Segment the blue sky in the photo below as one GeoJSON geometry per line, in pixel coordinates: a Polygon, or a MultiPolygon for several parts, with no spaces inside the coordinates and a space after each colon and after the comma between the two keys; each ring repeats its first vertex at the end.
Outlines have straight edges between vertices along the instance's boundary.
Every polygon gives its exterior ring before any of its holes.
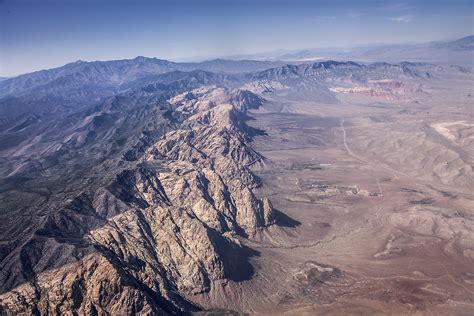
{"type": "Polygon", "coordinates": [[[180,0],[166,1],[137,0],[131,1],[109,0],[0,0],[0,76],[9,76],[62,65],[75,60],[102,60],[132,58],[140,55],[175,60],[194,58],[198,59],[263,52],[284,49],[343,47],[376,43],[405,43],[458,38],[474,33],[474,2],[464,0],[360,1],[256,0],[252,1],[214,0],[180,0]]]}

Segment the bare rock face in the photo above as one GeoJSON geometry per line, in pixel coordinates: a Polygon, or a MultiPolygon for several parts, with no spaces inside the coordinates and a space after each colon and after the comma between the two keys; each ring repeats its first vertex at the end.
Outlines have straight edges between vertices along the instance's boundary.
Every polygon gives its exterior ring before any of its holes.
{"type": "Polygon", "coordinates": [[[107,313],[114,314],[152,313],[161,314],[172,311],[164,301],[159,307],[156,298],[159,292],[145,291],[139,287],[138,281],[101,255],[94,255],[85,258],[79,262],[40,274],[34,283],[29,283],[19,286],[13,291],[2,295],[2,312],[6,314],[69,314],[73,312],[80,314],[94,315],[107,313]]]}
{"type": "MultiPolygon", "coordinates": [[[[185,117],[179,129],[169,132],[147,149],[135,168],[121,172],[110,186],[98,189],[85,199],[79,207],[103,219],[101,224],[83,226],[81,242],[88,250],[85,255],[65,264],[58,264],[51,269],[35,274],[31,280],[0,296],[0,311],[5,314],[36,313],[123,314],[144,313],[163,314],[200,309],[184,298],[210,290],[216,280],[240,280],[250,276],[252,269],[246,259],[252,252],[239,244],[237,236],[246,237],[275,222],[270,200],[257,198],[251,190],[260,184],[247,167],[251,164],[263,162],[263,158],[248,146],[248,129],[243,118],[247,109],[261,105],[262,99],[248,91],[230,91],[214,87],[205,87],[173,97],[169,101],[176,114],[185,117]]],[[[68,224],[66,217],[51,219],[50,228],[68,224]]],[[[45,259],[46,253],[37,255],[38,263],[45,259]]]]}
{"type": "MultiPolygon", "coordinates": [[[[263,161],[263,158],[246,144],[246,133],[244,123],[239,119],[239,115],[244,114],[248,106],[258,106],[262,99],[250,93],[238,91],[229,94],[227,99],[221,95],[225,92],[220,89],[219,93],[212,91],[202,98],[212,105],[204,111],[197,112],[188,118],[190,129],[173,131],[166,135],[146,152],[143,160],[150,162],[157,160],[168,159],[167,166],[172,172],[160,174],[160,180],[172,204],[178,204],[190,207],[199,220],[221,233],[230,232],[239,232],[252,233],[256,228],[267,226],[273,223],[273,214],[270,202],[265,199],[261,200],[256,198],[250,190],[259,183],[246,166],[253,163],[263,161]],[[226,103],[219,104],[215,100],[226,103]]],[[[175,97],[178,107],[182,107],[182,101],[175,97]]],[[[204,104],[200,100],[194,104],[204,104]]]]}

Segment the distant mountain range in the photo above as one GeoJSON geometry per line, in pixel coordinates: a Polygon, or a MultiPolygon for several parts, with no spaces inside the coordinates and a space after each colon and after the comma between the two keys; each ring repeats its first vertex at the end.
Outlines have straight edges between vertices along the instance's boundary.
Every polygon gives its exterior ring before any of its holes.
{"type": "Polygon", "coordinates": [[[89,62],[83,61],[78,61],[56,68],[26,74],[0,81],[0,96],[30,93],[30,92],[49,93],[61,92],[66,90],[70,93],[74,91],[89,96],[93,95],[100,90],[102,94],[116,92],[124,88],[127,83],[147,77],[175,71],[185,71],[200,70],[218,73],[241,73],[262,70],[283,65],[283,62],[271,61],[264,61],[242,60],[237,61],[218,59],[196,63],[179,63],[153,58],[139,56],[133,59],[126,60],[98,61],[89,62]]]}
{"type": "Polygon", "coordinates": [[[337,48],[327,48],[305,49],[289,51],[280,51],[272,53],[264,53],[253,55],[238,56],[238,58],[296,61],[303,62],[332,59],[337,60],[349,60],[363,62],[376,62],[380,61],[396,63],[404,61],[425,62],[470,66],[474,65],[474,35],[470,35],[453,41],[440,41],[418,44],[377,45],[359,47],[337,48]]]}
{"type": "Polygon", "coordinates": [[[461,50],[470,50],[470,51],[474,50],[474,35],[470,35],[454,41],[434,42],[429,43],[430,46],[438,48],[442,48],[456,51],[461,50]]]}
{"type": "Polygon", "coordinates": [[[107,91],[112,86],[116,88],[113,92],[117,92],[117,87],[124,88],[123,84],[146,77],[174,71],[184,71],[201,70],[216,73],[234,74],[258,71],[290,64],[297,64],[327,60],[348,60],[360,62],[386,62],[397,63],[405,61],[439,63],[466,66],[474,66],[474,34],[463,38],[451,41],[438,41],[421,44],[391,45],[377,45],[352,48],[342,48],[306,49],[290,51],[282,51],[240,56],[236,56],[232,59],[216,59],[199,62],[192,62],[180,63],[154,58],[149,58],[141,56],[131,59],[104,61],[76,61],[57,68],[42,70],[17,76],[12,78],[0,77],[0,96],[29,92],[53,92],[61,86],[69,90],[72,83],[79,89],[87,91],[87,85],[91,84],[107,91]],[[238,57],[239,60],[232,60],[238,57]]]}

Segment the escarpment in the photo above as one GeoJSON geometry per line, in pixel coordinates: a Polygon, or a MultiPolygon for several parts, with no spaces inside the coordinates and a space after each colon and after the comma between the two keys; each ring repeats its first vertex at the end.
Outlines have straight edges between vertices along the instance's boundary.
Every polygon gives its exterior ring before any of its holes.
{"type": "MultiPolygon", "coordinates": [[[[26,281],[0,295],[1,314],[33,313],[124,314],[140,313],[171,314],[201,309],[188,300],[195,294],[209,291],[216,280],[240,281],[251,277],[252,268],[247,259],[254,252],[239,243],[238,238],[247,238],[256,231],[274,223],[274,215],[270,200],[257,198],[252,191],[260,183],[247,167],[255,163],[263,163],[263,157],[249,146],[249,130],[244,121],[247,109],[258,107],[264,100],[248,91],[230,91],[222,88],[204,87],[168,99],[172,114],[179,120],[179,127],[163,135],[158,141],[143,149],[144,154],[133,163],[134,167],[121,171],[109,185],[84,193],[72,201],[68,201],[59,213],[45,218],[42,228],[32,235],[28,262],[22,262],[20,269],[28,267],[21,275],[26,281]],[[50,250],[65,250],[56,257],[50,250]]],[[[12,284],[18,283],[13,274],[4,278],[12,284]]]]}

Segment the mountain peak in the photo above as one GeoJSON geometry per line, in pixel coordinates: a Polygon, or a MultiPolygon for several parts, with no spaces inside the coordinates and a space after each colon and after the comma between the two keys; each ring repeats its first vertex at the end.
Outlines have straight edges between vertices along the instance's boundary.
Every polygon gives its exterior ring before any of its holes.
{"type": "Polygon", "coordinates": [[[139,61],[141,62],[146,61],[152,59],[147,57],[142,56],[138,56],[134,58],[135,61],[139,61]]]}

